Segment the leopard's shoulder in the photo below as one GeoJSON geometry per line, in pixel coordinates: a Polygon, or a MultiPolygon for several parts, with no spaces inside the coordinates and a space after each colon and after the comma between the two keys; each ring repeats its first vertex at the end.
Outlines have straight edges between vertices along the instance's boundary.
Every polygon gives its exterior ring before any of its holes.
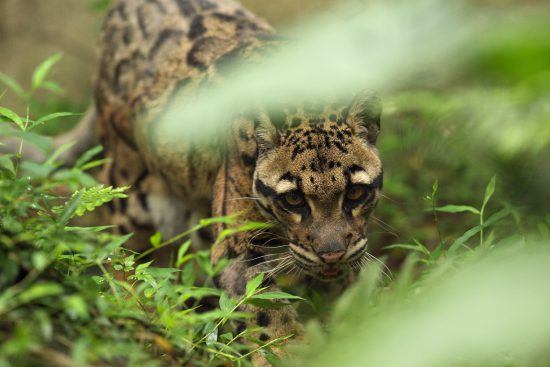
{"type": "Polygon", "coordinates": [[[186,87],[190,91],[204,79],[216,74],[216,61],[242,47],[254,47],[262,42],[261,38],[274,33],[273,28],[264,20],[250,12],[238,3],[231,0],[118,0],[113,5],[105,18],[100,37],[100,57],[95,88],[95,98],[99,114],[106,130],[134,146],[135,142],[133,119],[136,113],[164,104],[172,94],[186,87]]]}

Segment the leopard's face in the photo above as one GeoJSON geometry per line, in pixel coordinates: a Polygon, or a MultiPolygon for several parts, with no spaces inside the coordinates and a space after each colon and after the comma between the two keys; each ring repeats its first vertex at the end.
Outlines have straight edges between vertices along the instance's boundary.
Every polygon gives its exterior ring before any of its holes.
{"type": "Polygon", "coordinates": [[[374,144],[378,130],[379,116],[358,115],[361,111],[351,108],[349,112],[334,118],[334,114],[327,116],[317,116],[313,117],[314,124],[305,124],[280,132],[274,144],[259,156],[254,176],[254,190],[260,210],[267,216],[275,219],[288,242],[288,248],[297,266],[309,274],[323,280],[332,280],[341,278],[350,270],[356,269],[366,254],[367,245],[366,220],[379,199],[383,178],[382,165],[374,144]]]}

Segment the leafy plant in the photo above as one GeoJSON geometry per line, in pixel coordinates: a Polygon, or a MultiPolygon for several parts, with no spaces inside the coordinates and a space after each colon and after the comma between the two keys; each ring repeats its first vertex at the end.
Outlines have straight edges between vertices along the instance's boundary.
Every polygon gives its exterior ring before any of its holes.
{"type": "MultiPolygon", "coordinates": [[[[262,275],[254,279],[246,286],[247,292],[241,299],[233,300],[212,285],[212,279],[225,267],[224,261],[213,267],[209,262],[209,251],[191,252],[190,234],[220,221],[231,224],[234,218],[203,219],[195,226],[173,238],[163,240],[159,232],[150,238],[150,249],[137,253],[123,248],[132,235],[120,236],[110,234],[111,226],[77,226],[77,217],[86,216],[112,200],[125,200],[128,187],[115,188],[100,186],[88,172],[103,164],[106,159],[96,158],[102,147],[94,147],[82,155],[72,167],[67,167],[58,159],[69,145],[61,146],[42,163],[23,161],[21,154],[22,147],[34,127],[71,114],[55,112],[33,121],[5,107],[0,107],[3,120],[19,130],[21,141],[18,154],[3,154],[0,158],[0,266],[3,270],[0,275],[0,365],[21,365],[39,364],[62,365],[70,361],[75,364],[146,365],[214,364],[228,361],[236,365],[248,365],[250,356],[262,350],[269,354],[269,347],[285,339],[273,340],[266,344],[253,337],[254,329],[246,330],[234,336],[228,322],[234,320],[245,320],[250,316],[239,311],[240,305],[261,301],[275,305],[279,299],[300,300],[300,298],[283,292],[268,293],[261,287],[262,275]],[[178,251],[172,268],[153,267],[153,261],[143,262],[146,257],[167,246],[178,246],[178,251]]],[[[48,73],[59,57],[49,59],[37,68],[30,92],[25,92],[12,80],[4,77],[11,89],[29,102],[35,90],[44,85],[48,73]]],[[[223,235],[266,227],[260,223],[246,223],[223,235]]]]}

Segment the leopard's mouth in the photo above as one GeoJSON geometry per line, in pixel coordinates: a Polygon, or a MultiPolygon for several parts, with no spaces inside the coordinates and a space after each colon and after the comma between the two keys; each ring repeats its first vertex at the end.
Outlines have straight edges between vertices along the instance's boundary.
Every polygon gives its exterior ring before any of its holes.
{"type": "Polygon", "coordinates": [[[304,246],[300,246],[293,243],[289,243],[290,253],[294,256],[296,265],[309,275],[322,280],[330,281],[337,280],[341,278],[350,271],[360,269],[359,265],[366,252],[367,244],[367,238],[362,238],[354,243],[348,250],[342,261],[332,264],[326,264],[314,253],[310,251],[305,251],[304,246]]]}
{"type": "Polygon", "coordinates": [[[341,275],[342,271],[340,268],[332,266],[327,266],[320,270],[321,275],[322,275],[326,277],[336,277],[340,275],[341,275]]]}

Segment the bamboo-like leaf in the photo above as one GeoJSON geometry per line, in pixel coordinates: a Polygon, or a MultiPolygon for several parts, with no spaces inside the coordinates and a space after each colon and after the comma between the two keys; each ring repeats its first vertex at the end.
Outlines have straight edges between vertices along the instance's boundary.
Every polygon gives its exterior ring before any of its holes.
{"type": "Polygon", "coordinates": [[[36,128],[35,127],[43,124],[48,121],[63,117],[74,116],[82,115],[81,113],[63,112],[58,112],[50,114],[49,114],[40,118],[37,120],[31,123],[30,129],[36,128]]]}
{"type": "Polygon", "coordinates": [[[42,87],[43,83],[47,77],[52,68],[62,57],[62,53],[56,53],[48,58],[39,65],[35,70],[32,77],[32,85],[31,89],[34,91],[41,87],[42,87]]]}
{"type": "Polygon", "coordinates": [[[486,188],[482,206],[482,212],[485,207],[493,195],[495,190],[496,182],[496,176],[497,175],[493,176],[486,188]]]}
{"type": "Polygon", "coordinates": [[[17,96],[23,99],[26,99],[26,94],[24,90],[19,83],[12,78],[5,74],[1,72],[0,73],[0,81],[7,85],[17,96]]]}
{"type": "Polygon", "coordinates": [[[284,292],[280,291],[276,292],[265,292],[256,294],[250,297],[253,299],[274,300],[286,299],[291,300],[298,300],[305,301],[305,299],[301,297],[284,292]]]}
{"type": "Polygon", "coordinates": [[[472,237],[481,231],[482,228],[485,228],[494,224],[510,214],[512,212],[510,208],[506,208],[494,214],[486,221],[485,221],[483,225],[479,225],[472,228],[463,234],[463,235],[453,242],[449,249],[451,251],[455,251],[462,245],[472,237]]]}
{"type": "Polygon", "coordinates": [[[261,284],[263,280],[265,274],[261,273],[247,283],[246,288],[246,295],[249,296],[253,294],[258,288],[261,284]]]}
{"type": "Polygon", "coordinates": [[[4,116],[17,125],[21,130],[25,130],[25,128],[23,120],[18,114],[13,111],[9,109],[4,107],[0,107],[0,116],[4,116]]]}
{"type": "Polygon", "coordinates": [[[476,208],[471,206],[463,205],[445,205],[447,206],[439,207],[435,208],[435,210],[439,212],[454,213],[466,212],[470,212],[474,214],[480,214],[480,211],[476,208]]]}

